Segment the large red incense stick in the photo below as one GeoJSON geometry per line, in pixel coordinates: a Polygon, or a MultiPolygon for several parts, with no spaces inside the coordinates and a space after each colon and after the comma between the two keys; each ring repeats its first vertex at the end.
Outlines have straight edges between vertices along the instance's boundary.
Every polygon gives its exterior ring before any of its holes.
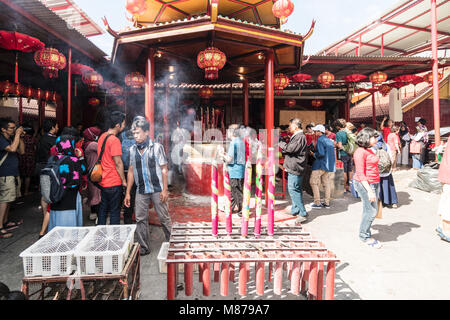
{"type": "Polygon", "coordinates": [[[269,236],[274,236],[274,213],[275,191],[275,162],[274,164],[275,159],[274,154],[275,156],[274,148],[268,148],[268,173],[269,177],[268,186],[268,203],[267,207],[268,221],[268,227],[267,231],[269,236]]]}
{"type": "Polygon", "coordinates": [[[226,163],[223,164],[224,190],[225,204],[226,226],[226,231],[229,236],[231,235],[232,231],[232,220],[231,199],[231,190],[230,179],[226,163]]]}
{"type": "Polygon", "coordinates": [[[255,218],[254,235],[257,237],[261,235],[261,224],[262,204],[262,196],[263,188],[262,183],[263,179],[262,175],[263,167],[263,156],[261,148],[258,148],[256,168],[256,186],[255,203],[255,207],[256,211],[255,218]]]}

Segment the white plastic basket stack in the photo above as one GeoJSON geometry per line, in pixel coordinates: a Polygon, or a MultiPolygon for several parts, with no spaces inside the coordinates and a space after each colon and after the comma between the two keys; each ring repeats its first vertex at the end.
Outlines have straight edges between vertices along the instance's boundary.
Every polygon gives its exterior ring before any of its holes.
{"type": "Polygon", "coordinates": [[[134,241],[134,236],[136,225],[110,225],[108,226],[99,226],[83,240],[77,248],[74,254],[77,261],[77,270],[79,275],[90,274],[117,274],[121,273],[126,262],[134,241]]]}
{"type": "Polygon", "coordinates": [[[41,276],[47,276],[70,275],[76,268],[76,262],[74,259],[74,251],[78,244],[88,235],[90,231],[95,229],[91,227],[80,228],[74,227],[55,227],[46,235],[24,251],[19,255],[23,259],[24,273],[26,277],[41,276]]]}

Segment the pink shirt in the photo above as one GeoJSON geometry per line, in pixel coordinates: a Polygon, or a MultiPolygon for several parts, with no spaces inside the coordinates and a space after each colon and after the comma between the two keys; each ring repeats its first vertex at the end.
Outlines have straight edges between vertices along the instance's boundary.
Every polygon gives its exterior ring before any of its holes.
{"type": "Polygon", "coordinates": [[[440,166],[438,176],[439,181],[444,184],[450,184],[450,146],[447,142],[447,144],[440,166]]]}
{"type": "Polygon", "coordinates": [[[388,136],[387,140],[387,144],[388,144],[391,150],[391,152],[395,153],[397,151],[397,147],[398,145],[400,149],[400,140],[399,136],[395,133],[390,133],[388,136]]]}
{"type": "Polygon", "coordinates": [[[370,150],[360,147],[355,152],[353,156],[354,161],[355,165],[355,173],[352,178],[360,182],[367,181],[370,183],[379,183],[380,179],[378,168],[378,164],[379,160],[378,156],[370,150]]]}

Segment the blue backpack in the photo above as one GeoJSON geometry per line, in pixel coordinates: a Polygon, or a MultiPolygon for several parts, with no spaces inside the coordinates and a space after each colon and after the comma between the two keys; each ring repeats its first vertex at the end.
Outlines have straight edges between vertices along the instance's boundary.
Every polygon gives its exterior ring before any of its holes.
{"type": "Polygon", "coordinates": [[[53,156],[49,158],[49,159],[45,167],[41,170],[40,175],[40,186],[41,194],[44,199],[46,203],[55,203],[59,202],[62,198],[64,194],[65,190],[60,178],[60,172],[59,168],[61,163],[67,156],[63,156],[60,160],[57,156],[53,156]]]}

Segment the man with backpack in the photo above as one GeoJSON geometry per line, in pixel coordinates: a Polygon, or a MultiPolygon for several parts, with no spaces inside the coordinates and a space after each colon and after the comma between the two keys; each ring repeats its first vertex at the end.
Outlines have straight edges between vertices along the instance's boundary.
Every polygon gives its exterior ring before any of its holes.
{"type": "Polygon", "coordinates": [[[347,132],[347,122],[343,119],[337,119],[334,123],[334,127],[339,130],[336,135],[336,144],[338,151],[338,159],[342,161],[344,169],[345,184],[345,188],[346,192],[350,193],[350,183],[352,179],[352,174],[353,168],[352,161],[352,155],[356,149],[356,144],[355,139],[351,136],[351,132],[347,132]]]}
{"type": "Polygon", "coordinates": [[[24,132],[22,127],[17,128],[15,122],[9,119],[0,119],[0,128],[1,132],[0,139],[0,238],[8,238],[12,237],[12,234],[8,232],[8,229],[14,228],[20,223],[12,222],[8,222],[8,216],[11,203],[15,201],[20,191],[19,182],[20,179],[18,154],[22,156],[25,152],[25,147],[22,137],[23,139],[24,132]]]}
{"type": "Polygon", "coordinates": [[[125,128],[125,114],[119,111],[113,111],[108,117],[107,122],[109,129],[101,135],[98,141],[98,147],[97,152],[99,155],[99,161],[102,169],[100,185],[101,189],[101,200],[98,212],[98,225],[106,225],[108,212],[110,215],[110,225],[116,225],[120,224],[120,215],[121,203],[123,192],[123,188],[127,186],[124,171],[124,167],[122,159],[122,150],[121,143],[117,136],[125,128]]]}

